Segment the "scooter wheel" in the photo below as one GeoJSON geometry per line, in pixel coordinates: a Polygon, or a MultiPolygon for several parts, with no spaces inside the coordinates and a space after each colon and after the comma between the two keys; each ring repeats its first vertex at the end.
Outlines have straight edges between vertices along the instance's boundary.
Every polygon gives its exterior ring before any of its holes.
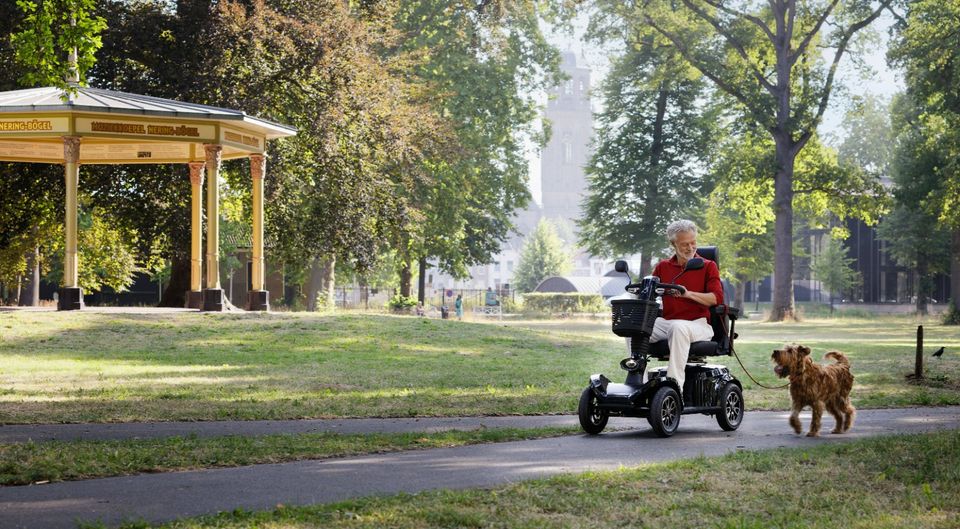
{"type": "Polygon", "coordinates": [[[605,427],[608,421],[609,415],[608,411],[598,408],[597,398],[592,389],[589,387],[582,392],[579,403],[578,412],[580,424],[584,432],[591,435],[599,434],[605,427]]]}
{"type": "Polygon", "coordinates": [[[744,401],[741,389],[735,383],[729,382],[723,388],[720,395],[720,410],[716,416],[719,426],[725,431],[733,431],[737,429],[742,421],[744,413],[744,401]]]}
{"type": "Polygon", "coordinates": [[[668,437],[673,435],[678,428],[680,422],[681,410],[681,404],[679,396],[673,388],[669,386],[661,386],[654,394],[650,406],[650,413],[648,420],[657,436],[662,437],[668,437]]]}

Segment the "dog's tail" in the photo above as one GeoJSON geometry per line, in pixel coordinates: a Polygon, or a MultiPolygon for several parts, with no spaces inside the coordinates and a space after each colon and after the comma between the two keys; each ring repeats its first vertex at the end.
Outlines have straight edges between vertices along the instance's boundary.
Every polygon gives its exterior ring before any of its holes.
{"type": "Polygon", "coordinates": [[[824,358],[831,358],[835,359],[837,363],[845,366],[850,367],[849,361],[845,355],[836,351],[832,351],[825,354],[824,358]]]}

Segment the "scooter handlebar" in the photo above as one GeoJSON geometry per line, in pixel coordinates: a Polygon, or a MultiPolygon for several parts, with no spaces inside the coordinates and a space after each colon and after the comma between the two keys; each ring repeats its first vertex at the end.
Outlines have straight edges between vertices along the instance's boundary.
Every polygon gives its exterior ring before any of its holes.
{"type": "MultiPolygon", "coordinates": [[[[656,294],[662,296],[667,292],[673,290],[679,291],[681,295],[685,294],[687,290],[683,285],[655,282],[654,291],[656,294]]],[[[625,290],[633,292],[638,291],[644,286],[644,283],[631,283],[626,286],[625,290]]]]}
{"type": "Polygon", "coordinates": [[[663,283],[659,283],[655,289],[657,294],[662,295],[672,290],[676,290],[682,295],[686,293],[687,289],[683,285],[663,283]]]}

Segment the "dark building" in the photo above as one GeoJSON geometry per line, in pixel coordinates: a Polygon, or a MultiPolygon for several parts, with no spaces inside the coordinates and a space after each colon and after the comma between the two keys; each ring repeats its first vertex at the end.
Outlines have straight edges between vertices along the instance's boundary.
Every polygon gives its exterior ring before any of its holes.
{"type": "MultiPolygon", "coordinates": [[[[861,276],[861,283],[850,291],[835,294],[835,301],[872,304],[895,303],[914,303],[916,277],[911,269],[898,265],[891,257],[887,249],[887,243],[878,237],[877,230],[857,219],[850,219],[845,223],[850,235],[844,242],[849,257],[854,259],[853,267],[861,276]]],[[[829,302],[829,293],[822,290],[818,282],[813,278],[809,268],[810,257],[796,259],[794,270],[794,296],[796,301],[829,302]]],[[[935,275],[931,302],[943,303],[948,300],[950,291],[948,274],[935,275]]],[[[827,230],[809,230],[805,236],[805,244],[811,257],[817,255],[827,236],[827,230]]],[[[759,283],[759,302],[768,302],[772,300],[772,277],[767,277],[759,283]]],[[[745,304],[756,301],[757,286],[751,282],[746,285],[745,304]]]]}

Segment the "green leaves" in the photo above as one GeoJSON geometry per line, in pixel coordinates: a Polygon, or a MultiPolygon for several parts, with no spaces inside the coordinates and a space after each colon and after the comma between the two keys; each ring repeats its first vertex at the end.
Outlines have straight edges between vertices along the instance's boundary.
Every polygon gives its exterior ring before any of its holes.
{"type": "MultiPolygon", "coordinates": [[[[580,224],[580,241],[592,254],[610,256],[641,253],[646,262],[665,246],[664,231],[667,224],[681,215],[697,210],[703,202],[705,185],[703,166],[718,139],[717,117],[707,97],[706,87],[699,75],[684,62],[673,46],[635,20],[615,21],[624,28],[598,33],[606,44],[623,46],[624,52],[614,62],[608,77],[601,86],[604,111],[597,115],[595,150],[586,169],[589,181],[589,193],[583,204],[585,216],[580,224]]],[[[612,14],[619,13],[623,6],[617,3],[602,6],[612,14]]]]}
{"type": "Polygon", "coordinates": [[[816,279],[820,281],[826,289],[830,291],[831,309],[833,309],[833,299],[855,285],[860,281],[860,274],[851,267],[856,259],[849,257],[841,240],[830,238],[826,246],[811,265],[811,270],[814,274],[816,279]]]}
{"type": "Polygon", "coordinates": [[[20,82],[29,86],[57,86],[70,91],[69,79],[75,75],[81,83],[85,83],[86,73],[95,63],[95,54],[102,45],[100,34],[106,27],[105,18],[93,15],[96,5],[94,0],[17,0],[16,4],[24,16],[20,30],[10,36],[16,59],[26,70],[20,82]],[[75,66],[70,63],[68,56],[74,48],[77,53],[75,66]]]}
{"type": "Polygon", "coordinates": [[[570,255],[566,252],[553,224],[548,219],[541,219],[534,231],[527,236],[520,254],[519,262],[513,276],[514,286],[519,292],[532,292],[545,277],[563,275],[569,271],[570,265],[570,255]]]}

